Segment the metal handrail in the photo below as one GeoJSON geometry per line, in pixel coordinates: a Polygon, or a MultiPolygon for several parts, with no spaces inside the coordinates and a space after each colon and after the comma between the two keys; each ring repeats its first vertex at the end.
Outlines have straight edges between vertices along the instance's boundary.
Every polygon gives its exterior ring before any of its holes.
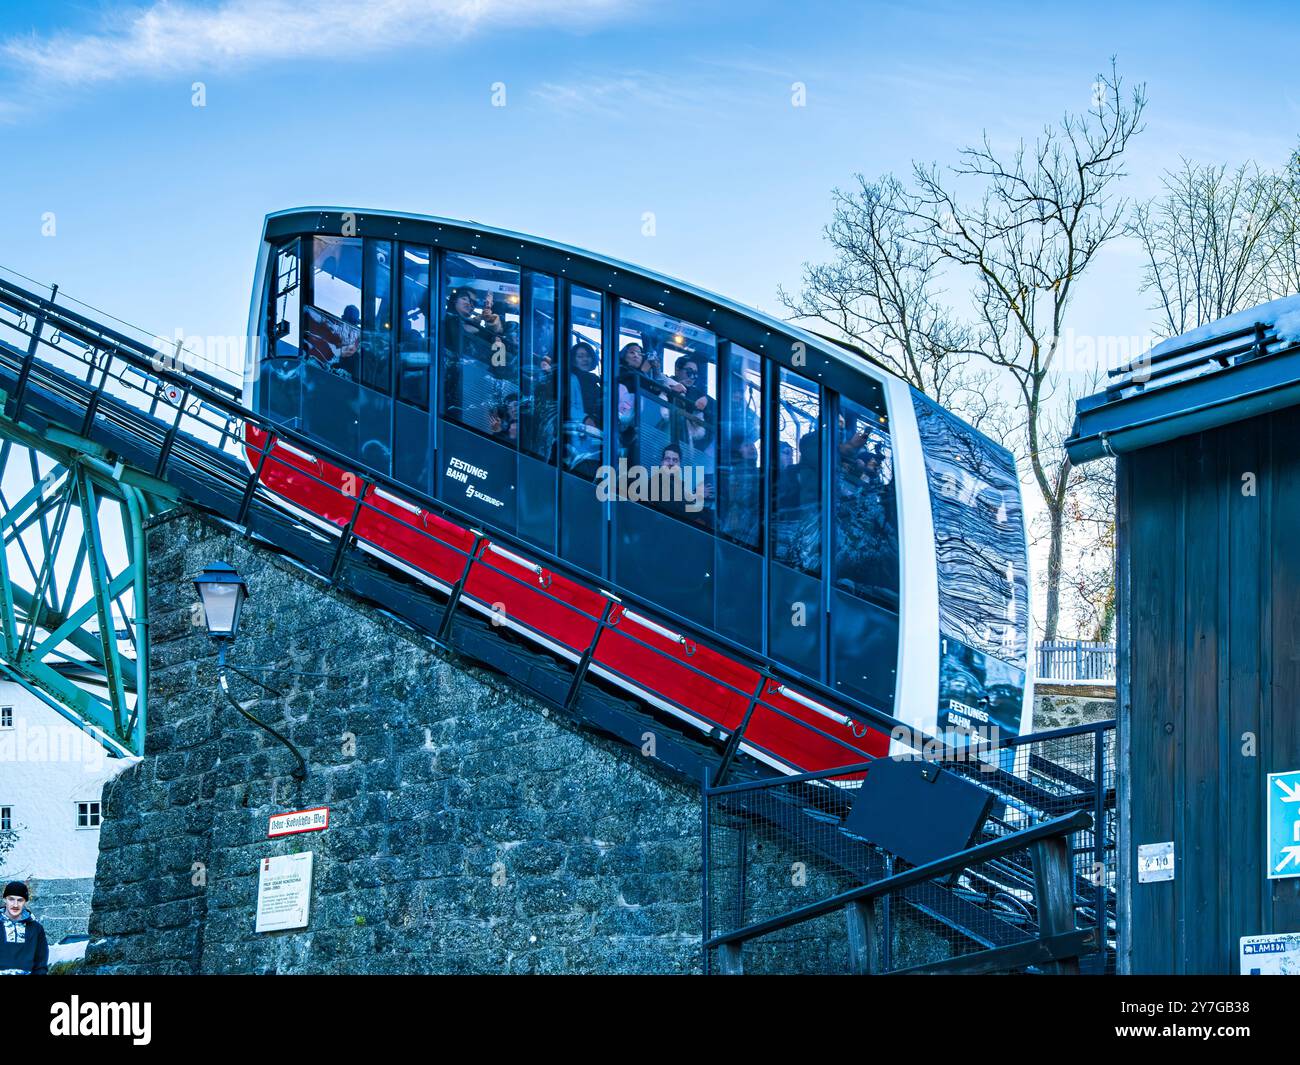
{"type": "Polygon", "coordinates": [[[703,945],[708,949],[737,944],[823,916],[856,902],[863,902],[1003,856],[1036,842],[1065,836],[1092,827],[1093,819],[1087,812],[1078,811],[956,853],[798,908],[780,916],[753,923],[711,938],[703,945]]]}

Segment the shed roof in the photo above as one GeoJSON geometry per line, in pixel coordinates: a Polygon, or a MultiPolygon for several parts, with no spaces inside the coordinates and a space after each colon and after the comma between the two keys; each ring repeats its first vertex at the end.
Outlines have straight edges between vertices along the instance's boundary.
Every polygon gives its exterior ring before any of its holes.
{"type": "Polygon", "coordinates": [[[1235,313],[1159,343],[1127,366],[1111,372],[1112,381],[1104,391],[1077,401],[1074,427],[1065,447],[1075,464],[1132,451],[1300,404],[1300,298],[1297,294],[1235,313]]]}

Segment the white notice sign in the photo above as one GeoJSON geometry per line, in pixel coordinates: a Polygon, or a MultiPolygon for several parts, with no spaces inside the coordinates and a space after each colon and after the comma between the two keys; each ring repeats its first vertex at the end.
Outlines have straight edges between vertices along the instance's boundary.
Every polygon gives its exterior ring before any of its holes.
{"type": "Polygon", "coordinates": [[[312,852],[264,858],[260,867],[255,932],[265,932],[307,927],[309,919],[313,858],[312,852]]]}
{"type": "Polygon", "coordinates": [[[1174,843],[1171,841],[1153,844],[1143,844],[1138,846],[1138,883],[1145,883],[1174,880],[1174,843]]]}
{"type": "Polygon", "coordinates": [[[1240,937],[1240,971],[1242,975],[1300,975],[1300,933],[1240,937]]]}

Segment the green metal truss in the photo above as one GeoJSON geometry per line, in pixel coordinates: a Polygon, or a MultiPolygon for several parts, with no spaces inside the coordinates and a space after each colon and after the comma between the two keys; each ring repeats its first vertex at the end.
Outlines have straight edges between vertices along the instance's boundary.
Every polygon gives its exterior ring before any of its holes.
{"type": "Polygon", "coordinates": [[[4,549],[0,553],[0,671],[34,693],[117,755],[142,754],[148,707],[148,655],[146,519],[176,504],[177,494],[166,483],[112,461],[101,445],[51,426],[38,431],[0,415],[0,527],[4,549]]]}

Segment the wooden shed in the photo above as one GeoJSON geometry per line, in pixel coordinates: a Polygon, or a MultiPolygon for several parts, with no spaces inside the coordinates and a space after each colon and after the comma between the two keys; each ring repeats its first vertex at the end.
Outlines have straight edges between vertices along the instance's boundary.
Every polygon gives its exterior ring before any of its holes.
{"type": "Polygon", "coordinates": [[[1134,364],[1114,374],[1107,390],[1079,402],[1068,452],[1075,463],[1113,458],[1117,466],[1118,720],[1118,968],[1131,973],[1238,973],[1240,937],[1300,931],[1300,880],[1298,862],[1275,852],[1279,817],[1291,817],[1300,844],[1300,802],[1279,805],[1285,794],[1268,775],[1300,769],[1300,296],[1260,306],[1165,342],[1134,364]],[[1163,844],[1172,844],[1172,880],[1162,865],[1163,844]],[[1276,821],[1269,841],[1269,805],[1276,821]]]}

